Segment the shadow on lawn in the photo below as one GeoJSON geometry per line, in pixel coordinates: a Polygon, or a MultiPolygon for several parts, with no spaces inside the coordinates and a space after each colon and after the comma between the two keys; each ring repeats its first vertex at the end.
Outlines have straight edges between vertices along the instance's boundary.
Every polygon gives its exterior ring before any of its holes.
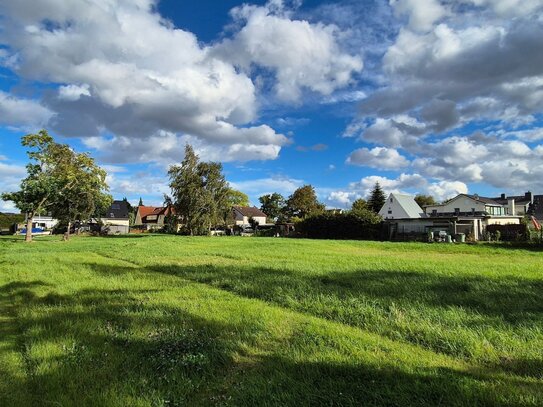
{"type": "Polygon", "coordinates": [[[174,265],[150,267],[153,271],[174,275],[194,281],[207,284],[251,298],[256,298],[286,306],[294,300],[300,301],[314,297],[328,296],[336,300],[347,300],[361,297],[387,304],[424,304],[434,307],[461,307],[489,317],[500,317],[510,324],[515,325],[528,322],[543,322],[543,281],[509,277],[494,278],[434,275],[428,273],[402,272],[391,270],[370,271],[362,270],[345,273],[331,273],[325,276],[318,276],[297,271],[238,266],[234,267],[209,265],[182,267],[174,265]]]}
{"type": "MultiPolygon", "coordinates": [[[[11,384],[9,394],[0,394],[0,404],[12,406],[52,404],[67,406],[128,405],[139,403],[153,405],[395,405],[450,405],[507,404],[499,397],[509,397],[513,379],[502,378],[500,382],[444,368],[415,368],[405,371],[385,363],[376,367],[351,358],[348,365],[327,360],[327,350],[320,345],[308,346],[316,334],[303,326],[288,340],[290,352],[303,360],[305,351],[318,355],[319,362],[305,360],[296,363],[283,347],[284,343],[270,337],[257,314],[247,315],[242,324],[220,323],[192,315],[179,307],[151,304],[149,299],[160,300],[160,291],[146,290],[84,290],[70,296],[59,295],[42,281],[27,283],[15,283],[0,287],[0,310],[10,309],[9,331],[16,335],[16,343],[24,363],[25,374],[0,378],[11,384]],[[40,353],[46,344],[57,350],[40,353]],[[258,344],[264,334],[270,346],[258,344]],[[251,353],[251,347],[258,347],[258,357],[251,353]]],[[[542,397],[538,383],[519,381],[525,390],[542,397]]]]}
{"type": "Polygon", "coordinates": [[[524,376],[541,377],[543,360],[526,360],[518,355],[522,352],[509,350],[501,344],[509,334],[511,341],[522,341],[523,334],[528,342],[534,331],[543,324],[543,282],[514,277],[491,278],[433,275],[427,273],[361,270],[347,273],[331,273],[325,276],[312,275],[297,271],[260,268],[204,265],[187,267],[173,266],[153,266],[152,271],[174,275],[228,291],[244,297],[258,299],[297,311],[354,326],[399,340],[417,344],[434,351],[469,359],[475,357],[500,370],[524,376]],[[480,350],[489,342],[499,354],[507,355],[507,359],[501,360],[494,355],[487,359],[487,354],[480,350]],[[448,318],[456,319],[463,327],[450,327],[448,318]],[[452,310],[458,310],[456,318],[445,314],[452,310]],[[497,338],[495,332],[509,329],[497,338]]]}

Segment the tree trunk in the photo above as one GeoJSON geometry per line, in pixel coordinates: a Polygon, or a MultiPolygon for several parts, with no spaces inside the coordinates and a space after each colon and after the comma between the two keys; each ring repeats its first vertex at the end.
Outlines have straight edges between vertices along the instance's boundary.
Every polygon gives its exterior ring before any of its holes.
{"type": "Polygon", "coordinates": [[[31,212],[27,213],[26,229],[25,242],[32,242],[32,224],[33,212],[31,212]]]}
{"type": "Polygon", "coordinates": [[[71,223],[69,220],[67,227],[67,230],[65,234],[64,235],[63,241],[64,239],[64,241],[68,241],[70,237],[70,233],[71,223]]]}

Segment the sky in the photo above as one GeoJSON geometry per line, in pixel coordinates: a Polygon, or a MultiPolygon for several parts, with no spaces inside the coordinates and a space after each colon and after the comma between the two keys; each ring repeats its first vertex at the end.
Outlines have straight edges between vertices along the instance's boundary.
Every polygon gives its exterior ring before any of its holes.
{"type": "MultiPolygon", "coordinates": [[[[202,160],[221,161],[229,184],[249,195],[252,204],[259,206],[258,197],[275,191],[287,196],[302,185],[311,184],[327,207],[348,208],[354,199],[365,198],[378,180],[386,192],[433,195],[439,201],[463,192],[489,196],[543,192],[543,0],[278,0],[243,2],[232,0],[213,1],[145,0],[0,0],[0,192],[16,191],[28,161],[20,137],[45,127],[59,142],[66,143],[79,152],[89,152],[108,173],[110,192],[117,200],[126,197],[134,204],[160,205],[169,192],[167,168],[182,161],[185,144],[191,144],[202,160]]],[[[12,202],[0,202],[0,211],[15,211],[12,202]]]]}

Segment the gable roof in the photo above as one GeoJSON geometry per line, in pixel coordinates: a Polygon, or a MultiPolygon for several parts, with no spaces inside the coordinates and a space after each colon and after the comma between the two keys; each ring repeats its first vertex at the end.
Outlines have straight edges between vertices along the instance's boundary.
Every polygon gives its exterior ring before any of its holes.
{"type": "Polygon", "coordinates": [[[234,206],[233,209],[239,212],[242,216],[253,217],[266,217],[268,216],[259,209],[255,207],[248,207],[234,206]]]}
{"type": "Polygon", "coordinates": [[[170,206],[168,207],[162,207],[142,206],[138,206],[137,210],[139,213],[142,220],[146,217],[150,215],[164,215],[166,216],[173,213],[174,215],[175,211],[174,208],[170,206]]]}
{"type": "Polygon", "coordinates": [[[473,199],[473,200],[482,202],[489,205],[500,206],[504,206],[493,199],[486,197],[482,197],[477,195],[459,194],[462,195],[466,196],[469,198],[473,199]]]}
{"type": "Polygon", "coordinates": [[[125,219],[129,219],[129,209],[126,201],[122,200],[115,200],[108,209],[106,213],[106,218],[125,219]]]}
{"type": "Polygon", "coordinates": [[[389,197],[395,198],[397,203],[401,206],[406,213],[409,218],[420,218],[424,215],[424,211],[417,203],[411,195],[391,193],[389,197]]]}

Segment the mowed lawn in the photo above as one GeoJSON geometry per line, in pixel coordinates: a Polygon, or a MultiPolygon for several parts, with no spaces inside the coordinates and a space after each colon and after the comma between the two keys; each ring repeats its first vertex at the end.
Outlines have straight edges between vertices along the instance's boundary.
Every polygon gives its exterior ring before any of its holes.
{"type": "Polygon", "coordinates": [[[543,252],[488,245],[404,244],[394,243],[221,237],[213,238],[144,235],[108,238],[75,237],[67,243],[56,237],[40,238],[30,245],[12,237],[0,238],[0,406],[56,406],[297,405],[433,405],[543,405],[543,252]]]}

